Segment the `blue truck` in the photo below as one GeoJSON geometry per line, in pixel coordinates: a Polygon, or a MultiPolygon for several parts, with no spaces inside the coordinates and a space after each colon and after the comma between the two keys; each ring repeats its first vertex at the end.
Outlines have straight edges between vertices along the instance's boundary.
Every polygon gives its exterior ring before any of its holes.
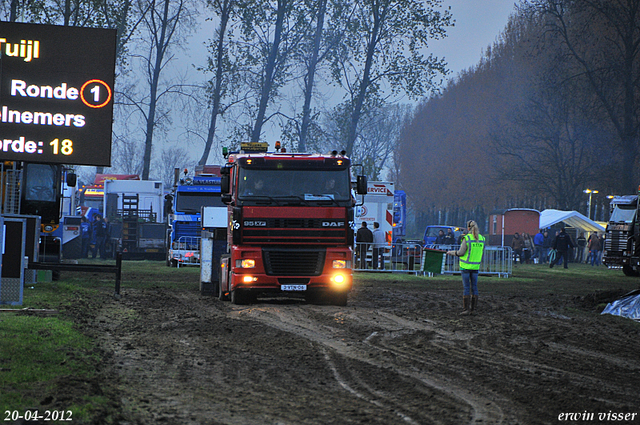
{"type": "Polygon", "coordinates": [[[172,196],[172,208],[169,220],[169,228],[167,240],[167,266],[176,267],[183,265],[200,265],[200,247],[202,227],[201,212],[203,207],[226,207],[220,200],[220,182],[219,167],[207,166],[206,173],[196,175],[192,178],[183,178],[174,187],[172,196]]]}

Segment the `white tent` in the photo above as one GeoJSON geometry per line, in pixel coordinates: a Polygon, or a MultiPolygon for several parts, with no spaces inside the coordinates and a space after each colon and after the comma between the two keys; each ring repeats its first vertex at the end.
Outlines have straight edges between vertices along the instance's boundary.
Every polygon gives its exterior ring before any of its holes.
{"type": "Polygon", "coordinates": [[[583,215],[576,211],[563,211],[552,209],[546,209],[541,212],[540,217],[540,228],[543,229],[550,227],[556,223],[563,222],[568,226],[581,229],[588,232],[604,232],[605,228],[583,215]]]}

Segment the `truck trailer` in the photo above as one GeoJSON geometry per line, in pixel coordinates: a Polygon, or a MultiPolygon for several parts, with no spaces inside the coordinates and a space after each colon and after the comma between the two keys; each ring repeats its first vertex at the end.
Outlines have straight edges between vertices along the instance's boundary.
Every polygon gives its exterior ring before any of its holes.
{"type": "MultiPolygon", "coordinates": [[[[348,294],[352,286],[355,200],[351,190],[351,161],[345,154],[335,151],[328,155],[297,153],[287,153],[276,144],[276,152],[267,152],[268,143],[241,144],[241,151],[236,153],[223,152],[228,161],[222,169],[222,201],[228,205],[227,253],[222,256],[219,290],[220,299],[230,299],[235,305],[253,301],[259,294],[302,295],[309,302],[320,301],[346,306],[348,294]]],[[[366,194],[366,177],[358,176],[356,190],[358,194],[366,194]]]]}
{"type": "Polygon", "coordinates": [[[122,252],[123,259],[135,260],[139,259],[156,260],[163,260],[166,256],[165,238],[167,226],[164,215],[164,184],[160,181],[134,180],[104,180],[104,188],[103,215],[110,223],[110,246],[114,252],[109,253],[114,256],[116,252],[122,252]]]}

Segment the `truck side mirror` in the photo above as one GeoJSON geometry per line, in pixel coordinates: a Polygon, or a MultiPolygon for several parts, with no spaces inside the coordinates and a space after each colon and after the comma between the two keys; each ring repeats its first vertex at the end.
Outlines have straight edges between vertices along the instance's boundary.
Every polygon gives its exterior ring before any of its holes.
{"type": "Polygon", "coordinates": [[[221,177],[221,193],[224,194],[228,194],[230,190],[230,178],[229,174],[223,174],[221,177]]]}
{"type": "Polygon", "coordinates": [[[68,187],[75,187],[77,183],[77,175],[74,173],[68,172],[66,175],[66,183],[68,187]]]}
{"type": "Polygon", "coordinates": [[[230,175],[230,170],[232,167],[233,166],[229,164],[225,164],[224,166],[220,168],[220,172],[221,176],[230,175]]]}
{"type": "Polygon", "coordinates": [[[357,194],[362,195],[366,195],[367,193],[367,187],[368,183],[367,181],[367,177],[363,175],[359,175],[358,177],[357,175],[357,183],[356,188],[357,194]]]}

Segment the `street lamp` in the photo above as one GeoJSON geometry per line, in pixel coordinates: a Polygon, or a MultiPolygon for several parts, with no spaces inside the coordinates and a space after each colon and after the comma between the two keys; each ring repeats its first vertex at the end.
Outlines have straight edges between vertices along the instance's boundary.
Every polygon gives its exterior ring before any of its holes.
{"type": "Polygon", "coordinates": [[[591,211],[591,206],[592,194],[596,193],[594,194],[600,193],[596,190],[586,189],[582,192],[589,194],[588,207],[588,218],[591,219],[591,215],[590,217],[591,211]]]}

